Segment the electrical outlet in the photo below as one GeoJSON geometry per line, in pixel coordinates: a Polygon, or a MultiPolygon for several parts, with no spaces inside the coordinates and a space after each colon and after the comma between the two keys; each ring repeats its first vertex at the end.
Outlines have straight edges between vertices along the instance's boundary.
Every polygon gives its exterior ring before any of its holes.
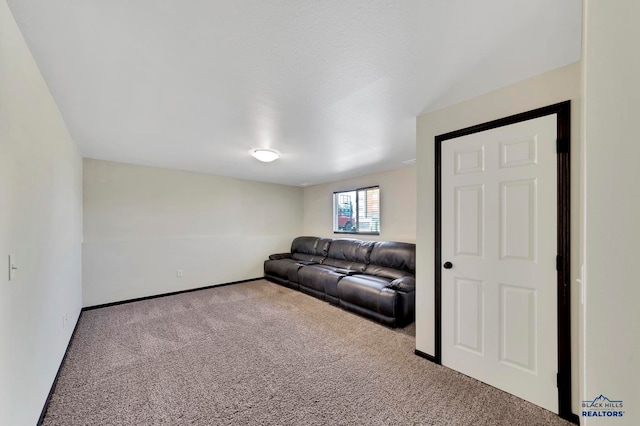
{"type": "Polygon", "coordinates": [[[183,269],[177,269],[177,274],[176,274],[178,278],[183,277],[183,269]]]}

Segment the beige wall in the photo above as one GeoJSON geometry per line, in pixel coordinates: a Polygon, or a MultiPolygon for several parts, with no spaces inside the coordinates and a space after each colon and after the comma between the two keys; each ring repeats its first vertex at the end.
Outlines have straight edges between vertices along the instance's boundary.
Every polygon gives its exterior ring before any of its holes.
{"type": "Polygon", "coordinates": [[[293,187],[180,171],[85,159],[84,168],[83,304],[89,306],[259,277],[263,276],[262,263],[270,253],[288,251],[293,238],[302,233],[302,189],[293,187]],[[177,269],[183,269],[183,277],[177,278],[177,269]]]}
{"type": "Polygon", "coordinates": [[[416,166],[408,166],[388,172],[375,174],[308,187],[304,189],[304,211],[303,233],[307,235],[336,238],[341,237],[351,237],[366,240],[398,241],[415,243],[416,239],[416,166]],[[373,186],[380,185],[381,220],[379,236],[372,236],[348,234],[334,234],[332,213],[333,209],[333,192],[373,186]]]}
{"type": "Polygon", "coordinates": [[[416,349],[431,355],[435,354],[434,293],[434,163],[434,136],[567,100],[572,100],[572,129],[571,152],[572,170],[571,205],[575,207],[572,211],[571,235],[572,267],[571,275],[572,301],[572,357],[574,366],[572,370],[573,396],[573,411],[579,413],[579,339],[580,289],[576,281],[580,266],[580,221],[581,186],[579,181],[581,173],[580,112],[581,71],[579,62],[466,101],[450,107],[420,116],[417,121],[417,137],[418,197],[417,212],[418,218],[417,238],[416,349]]]}
{"type": "Polygon", "coordinates": [[[361,236],[365,239],[415,242],[416,171],[415,166],[302,189],[294,187],[262,183],[209,175],[96,160],[84,159],[83,305],[89,306],[263,276],[262,263],[271,253],[288,251],[293,238],[300,235],[334,236],[332,229],[332,195],[334,191],[377,185],[381,186],[381,236],[361,236]],[[177,269],[183,269],[183,278],[177,278],[177,269]]]}
{"type": "Polygon", "coordinates": [[[38,419],[65,351],[81,309],[82,172],[80,156],[74,143],[5,1],[0,0],[0,313],[0,425],[35,425],[38,419]],[[15,280],[8,281],[8,254],[15,255],[16,272],[15,280]]]}
{"type": "Polygon", "coordinates": [[[585,202],[586,233],[584,253],[585,263],[585,349],[584,400],[592,399],[602,394],[612,399],[623,400],[624,417],[616,419],[583,418],[583,424],[640,425],[640,393],[638,382],[640,375],[640,289],[636,267],[640,258],[640,192],[637,187],[640,177],[637,160],[640,156],[640,142],[638,136],[638,124],[640,117],[640,57],[637,44],[640,39],[640,2],[633,0],[596,1],[587,0],[585,4],[586,15],[583,59],[585,82],[584,90],[585,202]]]}

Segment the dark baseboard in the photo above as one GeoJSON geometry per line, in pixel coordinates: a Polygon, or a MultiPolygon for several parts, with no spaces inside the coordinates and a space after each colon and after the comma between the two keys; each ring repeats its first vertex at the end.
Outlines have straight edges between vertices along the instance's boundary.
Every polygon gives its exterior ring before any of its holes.
{"type": "Polygon", "coordinates": [[[171,296],[179,294],[203,290],[212,288],[249,282],[260,280],[265,278],[263,277],[255,278],[237,281],[200,287],[191,289],[183,290],[155,295],[148,296],[120,301],[97,305],[82,308],[82,311],[85,311],[102,308],[124,304],[146,300],[163,297],[171,296]]]}
{"type": "Polygon", "coordinates": [[[415,355],[419,356],[428,360],[434,363],[439,364],[434,356],[430,355],[419,350],[415,349],[414,352],[415,355]]]}
{"type": "Polygon", "coordinates": [[[63,367],[65,363],[72,343],[76,335],[79,323],[83,313],[81,310],[76,322],[74,329],[68,343],[63,357],[45,402],[36,426],[40,426],[43,422],[50,403],[50,401],[57,385],[58,380],[63,367]]]}

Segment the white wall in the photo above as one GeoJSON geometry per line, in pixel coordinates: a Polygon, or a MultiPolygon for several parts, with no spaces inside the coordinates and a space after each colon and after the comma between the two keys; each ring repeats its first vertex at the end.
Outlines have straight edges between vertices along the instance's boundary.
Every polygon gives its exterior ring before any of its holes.
{"type": "Polygon", "coordinates": [[[262,264],[269,254],[289,250],[292,239],[302,232],[302,189],[293,187],[173,170],[86,159],[84,168],[83,305],[89,306],[259,277],[263,276],[262,264]],[[183,269],[184,277],[177,278],[178,268],[183,269]]]}
{"type": "Polygon", "coordinates": [[[81,309],[82,168],[80,156],[74,143],[5,1],[0,0],[0,381],[0,425],[36,425],[81,309]],[[8,254],[14,254],[18,270],[14,281],[8,281],[8,254]],[[68,322],[63,327],[63,318],[66,314],[68,322]]]}
{"type": "Polygon", "coordinates": [[[640,391],[637,383],[640,378],[640,289],[637,267],[640,257],[640,202],[638,158],[640,158],[640,141],[638,135],[638,124],[640,117],[640,58],[638,47],[640,36],[640,3],[636,0],[587,1],[585,5],[586,14],[584,45],[584,107],[585,184],[586,190],[585,205],[586,229],[585,256],[586,312],[584,399],[592,399],[602,394],[612,399],[623,400],[625,415],[619,419],[583,418],[584,424],[640,425],[640,391]]]}
{"type": "Polygon", "coordinates": [[[572,176],[571,193],[572,217],[571,231],[572,269],[571,274],[572,306],[572,354],[573,412],[579,413],[579,358],[580,290],[576,280],[580,266],[580,231],[581,217],[579,210],[581,199],[581,186],[579,181],[581,176],[580,111],[581,70],[579,62],[571,65],[546,73],[446,108],[420,116],[417,121],[417,136],[418,198],[417,212],[419,220],[417,230],[416,348],[424,353],[435,355],[434,291],[434,181],[435,171],[434,136],[567,100],[572,100],[571,117],[572,121],[571,158],[572,176]]]}
{"type": "Polygon", "coordinates": [[[304,222],[303,233],[307,235],[333,238],[350,237],[366,240],[398,241],[415,243],[416,239],[416,166],[409,166],[383,173],[374,174],[304,188],[304,222]],[[381,220],[379,236],[374,236],[347,234],[334,234],[332,213],[333,209],[333,192],[373,186],[380,185],[381,220]]]}

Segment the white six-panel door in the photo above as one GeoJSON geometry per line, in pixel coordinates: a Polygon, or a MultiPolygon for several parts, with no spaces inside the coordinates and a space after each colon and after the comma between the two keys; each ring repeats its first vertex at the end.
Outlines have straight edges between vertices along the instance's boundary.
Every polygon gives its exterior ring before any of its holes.
{"type": "Polygon", "coordinates": [[[550,410],[558,414],[557,365],[557,303],[556,282],[557,226],[556,113],[547,116],[443,141],[441,147],[441,206],[442,263],[450,262],[453,267],[441,271],[442,295],[442,364],[550,410]]]}

